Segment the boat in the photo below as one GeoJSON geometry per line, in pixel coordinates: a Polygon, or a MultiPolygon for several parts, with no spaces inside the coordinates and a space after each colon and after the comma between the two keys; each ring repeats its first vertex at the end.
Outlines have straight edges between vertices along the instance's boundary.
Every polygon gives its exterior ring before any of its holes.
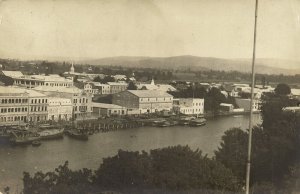
{"type": "Polygon", "coordinates": [[[196,118],[192,117],[181,117],[178,122],[179,125],[189,125],[190,121],[196,118]]]}
{"type": "Polygon", "coordinates": [[[67,132],[68,136],[74,138],[74,139],[83,140],[85,141],[88,140],[88,134],[81,132],[80,132],[77,130],[68,130],[67,132]]]}
{"type": "Polygon", "coordinates": [[[167,121],[162,121],[156,124],[158,125],[156,126],[161,127],[167,127],[171,126],[171,123],[167,121]]]}
{"type": "Polygon", "coordinates": [[[15,145],[24,145],[31,144],[33,141],[37,141],[41,139],[39,135],[28,135],[24,136],[19,136],[12,138],[11,137],[11,142],[15,145]]]}
{"type": "Polygon", "coordinates": [[[63,138],[64,133],[64,129],[63,128],[61,129],[50,129],[44,130],[40,132],[37,133],[40,135],[41,139],[45,140],[50,139],[54,139],[63,138]]]}
{"type": "Polygon", "coordinates": [[[197,119],[193,119],[189,121],[189,126],[202,126],[206,125],[206,119],[204,118],[195,118],[197,119]]]}
{"type": "Polygon", "coordinates": [[[41,145],[41,142],[37,140],[36,140],[32,142],[32,146],[36,147],[41,145]]]}

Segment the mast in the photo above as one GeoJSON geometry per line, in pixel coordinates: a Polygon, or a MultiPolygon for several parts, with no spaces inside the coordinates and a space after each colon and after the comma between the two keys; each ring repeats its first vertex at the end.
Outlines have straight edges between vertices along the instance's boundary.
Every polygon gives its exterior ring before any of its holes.
{"type": "Polygon", "coordinates": [[[245,193],[248,194],[249,194],[250,177],[251,159],[252,140],[252,136],[253,120],[253,105],[254,93],[255,75],[255,70],[256,44],[256,37],[257,19],[258,1],[259,0],[256,0],[255,3],[255,13],[254,32],[253,47],[252,66],[252,78],[251,93],[250,108],[249,127],[248,147],[247,163],[246,172],[246,189],[245,193]]]}

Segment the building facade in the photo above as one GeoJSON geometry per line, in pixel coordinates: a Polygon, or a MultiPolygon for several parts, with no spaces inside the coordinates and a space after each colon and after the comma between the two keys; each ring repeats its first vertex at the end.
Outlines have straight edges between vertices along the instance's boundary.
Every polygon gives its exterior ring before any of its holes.
{"type": "Polygon", "coordinates": [[[22,88],[12,87],[6,87],[0,86],[0,125],[18,125],[22,123],[33,122],[37,122],[47,120],[47,99],[46,95],[31,90],[27,90],[22,88]]]}
{"type": "Polygon", "coordinates": [[[113,94],[121,92],[127,90],[128,85],[127,83],[119,82],[109,82],[107,83],[110,87],[110,94],[113,94]]]}
{"type": "Polygon", "coordinates": [[[14,80],[13,81],[13,85],[29,88],[40,86],[60,87],[72,87],[73,85],[73,79],[69,79],[67,78],[61,77],[58,75],[23,75],[22,72],[18,71],[2,71],[1,74],[2,75],[9,77],[14,80]]]}
{"type": "Polygon", "coordinates": [[[41,87],[37,87],[33,89],[37,91],[47,95],[47,96],[52,97],[67,98],[71,100],[73,109],[72,116],[73,119],[83,119],[88,118],[91,116],[92,108],[91,104],[92,102],[92,94],[90,94],[78,88],[74,87],[65,88],[61,87],[54,88],[52,87],[47,87],[43,86],[41,87]]]}
{"type": "Polygon", "coordinates": [[[130,114],[136,114],[151,113],[164,110],[168,110],[168,111],[172,110],[173,98],[173,96],[165,92],[158,91],[140,90],[128,90],[113,95],[113,101],[112,99],[113,104],[128,108],[127,109],[127,113],[130,114]]]}
{"type": "Polygon", "coordinates": [[[72,119],[72,115],[73,109],[72,103],[70,99],[64,98],[49,97],[48,100],[48,120],[57,121],[59,121],[63,120],[68,121],[72,119]]]}
{"type": "Polygon", "coordinates": [[[113,104],[97,103],[92,103],[93,111],[93,116],[98,117],[104,116],[121,115],[126,115],[127,113],[127,109],[124,107],[117,105],[113,104]]]}
{"type": "Polygon", "coordinates": [[[198,98],[180,98],[178,99],[174,99],[173,104],[174,111],[182,114],[189,115],[197,115],[204,114],[204,99],[198,98]]]}

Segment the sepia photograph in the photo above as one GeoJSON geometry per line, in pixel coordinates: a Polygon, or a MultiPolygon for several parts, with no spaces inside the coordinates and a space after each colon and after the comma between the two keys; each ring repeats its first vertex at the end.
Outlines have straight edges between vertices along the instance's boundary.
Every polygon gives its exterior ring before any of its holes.
{"type": "Polygon", "coordinates": [[[300,194],[300,0],[41,0],[0,0],[0,194],[300,194]]]}

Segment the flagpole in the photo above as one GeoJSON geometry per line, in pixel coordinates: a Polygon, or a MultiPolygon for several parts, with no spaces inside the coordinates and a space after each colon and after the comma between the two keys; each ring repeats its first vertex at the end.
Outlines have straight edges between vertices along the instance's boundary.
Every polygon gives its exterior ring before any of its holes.
{"type": "Polygon", "coordinates": [[[252,139],[253,118],[253,104],[254,94],[255,76],[255,60],[256,54],[255,56],[256,48],[256,37],[257,19],[258,1],[259,0],[256,0],[255,3],[255,14],[254,33],[253,47],[252,66],[252,76],[251,93],[250,108],[249,127],[248,147],[247,165],[246,172],[246,194],[249,194],[250,176],[251,158],[252,139]]]}

